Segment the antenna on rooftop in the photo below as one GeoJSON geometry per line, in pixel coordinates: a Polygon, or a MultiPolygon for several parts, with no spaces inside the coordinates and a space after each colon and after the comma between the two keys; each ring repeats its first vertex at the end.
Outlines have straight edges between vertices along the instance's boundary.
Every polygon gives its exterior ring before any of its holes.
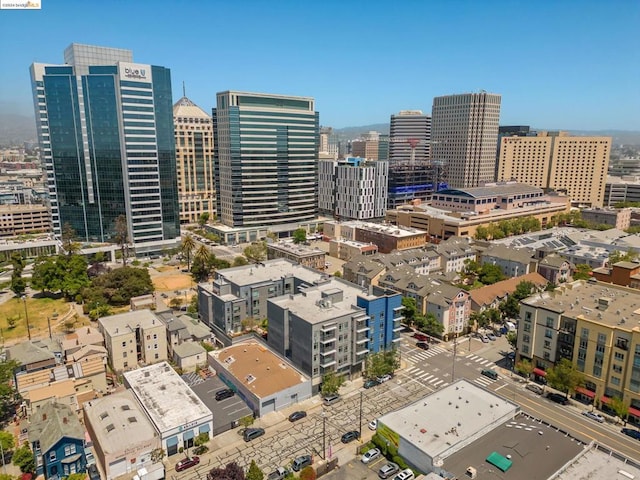
{"type": "Polygon", "coordinates": [[[182,84],[183,82],[183,97],[186,97],[186,90],[185,83],[183,80],[182,84]]]}

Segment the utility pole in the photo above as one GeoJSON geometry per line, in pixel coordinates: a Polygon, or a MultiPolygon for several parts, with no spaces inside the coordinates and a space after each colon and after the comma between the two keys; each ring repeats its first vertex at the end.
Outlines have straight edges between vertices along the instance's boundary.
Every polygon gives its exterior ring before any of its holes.
{"type": "Polygon", "coordinates": [[[454,337],[453,350],[453,355],[452,374],[452,384],[455,379],[455,365],[456,357],[457,341],[457,337],[454,337]]]}
{"type": "Polygon", "coordinates": [[[323,445],[323,460],[326,460],[326,416],[324,410],[322,412],[323,426],[322,433],[323,441],[322,439],[323,445]]]}
{"type": "Polygon", "coordinates": [[[26,324],[28,336],[28,340],[31,341],[31,338],[29,321],[26,298],[27,299],[26,295],[24,295],[23,294],[22,299],[24,303],[25,314],[26,320],[26,324]]]}
{"type": "Polygon", "coordinates": [[[363,391],[361,391],[360,394],[359,416],[359,440],[362,441],[362,427],[363,399],[363,391]]]}

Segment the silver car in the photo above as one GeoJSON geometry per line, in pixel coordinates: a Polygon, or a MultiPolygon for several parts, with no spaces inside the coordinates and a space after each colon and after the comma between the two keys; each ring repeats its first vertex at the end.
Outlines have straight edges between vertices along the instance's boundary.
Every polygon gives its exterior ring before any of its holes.
{"type": "Polygon", "coordinates": [[[397,473],[400,470],[398,465],[397,464],[392,462],[388,462],[380,468],[378,474],[379,478],[384,479],[386,479],[397,473]]]}
{"type": "Polygon", "coordinates": [[[368,450],[366,453],[364,453],[361,459],[361,462],[365,464],[369,463],[374,460],[380,456],[381,452],[378,448],[368,450]]]}

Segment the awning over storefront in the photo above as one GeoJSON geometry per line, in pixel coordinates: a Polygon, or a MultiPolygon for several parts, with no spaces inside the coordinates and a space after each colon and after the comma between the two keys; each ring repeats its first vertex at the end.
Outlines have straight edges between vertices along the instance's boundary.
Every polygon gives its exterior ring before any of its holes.
{"type": "Polygon", "coordinates": [[[544,377],[548,374],[545,371],[539,368],[534,368],[533,371],[534,374],[540,376],[544,377]]]}
{"type": "Polygon", "coordinates": [[[208,423],[207,424],[201,425],[199,427],[199,433],[206,433],[210,431],[210,427],[208,423]]]}
{"type": "Polygon", "coordinates": [[[629,407],[629,415],[632,415],[640,419],[640,410],[632,407],[629,407]]]}
{"type": "Polygon", "coordinates": [[[167,439],[166,442],[167,447],[169,447],[174,446],[178,444],[178,440],[177,436],[174,436],[167,439]]]}
{"type": "Polygon", "coordinates": [[[602,396],[600,400],[601,400],[601,403],[606,404],[608,404],[611,400],[611,398],[610,397],[602,396]]]}
{"type": "Polygon", "coordinates": [[[183,440],[189,440],[194,438],[194,432],[193,430],[183,431],[183,440]]]}
{"type": "Polygon", "coordinates": [[[579,393],[593,399],[594,397],[595,399],[595,392],[593,392],[583,387],[576,387],[575,391],[577,392],[575,393],[579,393]]]}

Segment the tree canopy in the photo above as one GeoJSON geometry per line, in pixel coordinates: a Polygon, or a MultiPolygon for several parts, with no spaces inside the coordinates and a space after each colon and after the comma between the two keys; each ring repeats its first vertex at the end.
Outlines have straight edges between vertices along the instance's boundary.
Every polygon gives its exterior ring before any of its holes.
{"type": "Polygon", "coordinates": [[[559,362],[547,371],[546,380],[550,386],[567,394],[570,392],[575,391],[576,387],[580,386],[584,384],[584,376],[582,372],[578,371],[573,363],[569,360],[563,357],[559,362]]]}
{"type": "Polygon", "coordinates": [[[293,242],[296,244],[303,243],[307,241],[306,230],[303,228],[299,228],[294,231],[293,236],[293,242]]]}
{"type": "Polygon", "coordinates": [[[12,463],[20,468],[21,472],[26,473],[31,473],[35,472],[36,464],[35,458],[34,454],[29,446],[28,442],[25,442],[20,448],[16,449],[13,455],[12,459],[12,463]]]}
{"type": "Polygon", "coordinates": [[[243,250],[243,254],[250,262],[255,263],[260,262],[266,259],[267,249],[266,242],[262,241],[257,241],[248,246],[243,250]]]}
{"type": "Polygon", "coordinates": [[[207,480],[245,480],[245,475],[243,469],[235,462],[227,464],[225,468],[218,467],[211,469],[207,475],[207,480]]]}
{"type": "Polygon", "coordinates": [[[399,357],[396,349],[392,349],[387,351],[382,351],[368,354],[365,363],[365,376],[371,379],[392,373],[399,368],[399,357]]]}
{"type": "Polygon", "coordinates": [[[187,262],[187,268],[190,270],[192,253],[196,247],[196,243],[194,239],[191,234],[188,234],[182,239],[181,250],[182,255],[186,258],[187,262]]]}
{"type": "Polygon", "coordinates": [[[252,459],[252,460],[246,475],[246,480],[263,480],[264,478],[264,474],[257,464],[256,464],[255,460],[252,459]]]}
{"type": "Polygon", "coordinates": [[[93,309],[99,303],[106,303],[113,306],[123,306],[129,304],[131,298],[137,296],[149,294],[155,290],[147,269],[131,267],[128,266],[116,269],[93,279],[90,286],[82,290],[82,295],[88,305],[89,309],[93,309]]]}
{"type": "Polygon", "coordinates": [[[344,383],[344,375],[339,375],[335,372],[329,372],[323,376],[321,390],[322,395],[326,396],[327,395],[334,394],[338,393],[339,389],[344,383]]]}
{"type": "Polygon", "coordinates": [[[572,275],[574,280],[588,280],[591,276],[592,268],[587,264],[578,264],[575,266],[575,270],[572,275]]]}

